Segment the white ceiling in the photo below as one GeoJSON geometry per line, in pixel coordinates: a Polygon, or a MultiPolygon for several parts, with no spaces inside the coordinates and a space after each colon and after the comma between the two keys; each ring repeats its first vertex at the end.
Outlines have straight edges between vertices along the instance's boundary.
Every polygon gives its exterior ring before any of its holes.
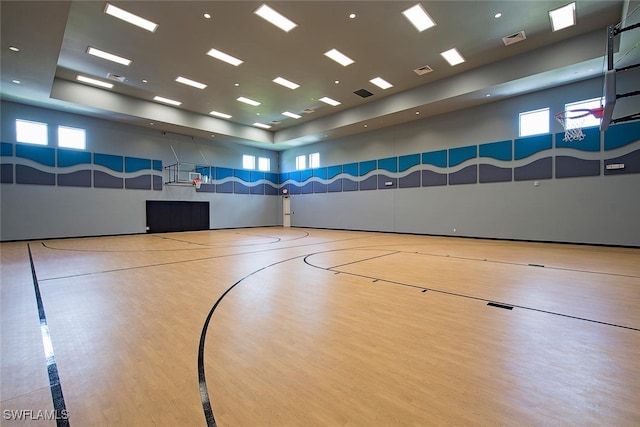
{"type": "Polygon", "coordinates": [[[105,1],[1,1],[2,22],[1,81],[2,99],[94,116],[187,135],[251,145],[276,150],[384,127],[600,75],[603,70],[606,25],[617,24],[628,4],[621,0],[577,0],[577,25],[552,33],[548,12],[569,1],[420,1],[437,25],[419,33],[401,13],[417,1],[270,1],[266,3],[299,25],[287,33],[252,13],[263,3],[259,1],[115,1],[111,3],[159,24],[154,34],[104,14],[105,1]],[[125,77],[109,91],[75,82],[78,73],[107,81],[109,73],[125,77]],[[127,67],[86,54],[89,45],[133,60],[127,67]],[[213,47],[244,60],[237,68],[205,55],[213,47]],[[456,46],[467,62],[451,68],[438,53],[456,46]],[[334,47],[356,60],[345,68],[322,55],[334,47]],[[204,91],[174,82],[179,75],[207,84],[204,91]],[[524,30],[526,40],[506,47],[501,38],[524,30]],[[293,91],[272,82],[278,75],[301,85],[293,91]],[[384,91],[368,82],[377,75],[395,85],[384,91]],[[151,100],[157,95],[181,101],[180,107],[170,107],[151,100]],[[307,108],[315,111],[297,120],[281,115],[284,110],[300,114],[307,108]],[[261,106],[254,107],[235,101],[239,95],[261,101],[261,106]],[[335,108],[317,100],[325,95],[342,102],[335,108]],[[219,119],[208,114],[213,110],[231,114],[231,120],[219,119]],[[434,71],[421,76],[413,70],[428,64],[434,71]],[[364,99],[352,92],[363,88],[374,94],[364,99]],[[255,128],[254,121],[273,125],[269,131],[255,128]],[[9,51],[8,46],[20,47],[20,52],[9,51]]]}

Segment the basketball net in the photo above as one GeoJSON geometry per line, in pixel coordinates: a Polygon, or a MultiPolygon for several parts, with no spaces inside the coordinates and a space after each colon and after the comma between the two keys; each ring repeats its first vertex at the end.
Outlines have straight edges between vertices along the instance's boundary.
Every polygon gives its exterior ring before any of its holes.
{"type": "Polygon", "coordinates": [[[203,179],[197,178],[193,180],[193,184],[197,190],[201,188],[202,180],[203,179]]]}
{"type": "Polygon", "coordinates": [[[556,120],[562,125],[565,130],[565,134],[563,140],[564,142],[581,141],[586,137],[583,131],[583,126],[585,121],[590,114],[599,119],[602,118],[604,107],[600,107],[593,109],[580,109],[563,111],[555,114],[556,120]]]}

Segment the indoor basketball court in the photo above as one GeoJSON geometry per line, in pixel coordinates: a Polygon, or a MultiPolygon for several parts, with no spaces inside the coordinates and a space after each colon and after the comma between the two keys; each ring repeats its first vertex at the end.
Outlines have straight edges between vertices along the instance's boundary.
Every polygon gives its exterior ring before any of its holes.
{"type": "Polygon", "coordinates": [[[640,426],[640,63],[640,5],[639,1],[433,2],[393,1],[155,2],[3,1],[0,139],[0,409],[2,426],[281,426],[640,426]]]}

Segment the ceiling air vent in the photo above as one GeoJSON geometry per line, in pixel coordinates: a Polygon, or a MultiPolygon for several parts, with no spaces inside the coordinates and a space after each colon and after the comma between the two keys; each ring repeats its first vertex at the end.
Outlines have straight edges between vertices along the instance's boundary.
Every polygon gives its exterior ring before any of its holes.
{"type": "Polygon", "coordinates": [[[310,108],[308,108],[301,111],[303,112],[301,113],[306,114],[310,114],[315,112],[316,111],[310,108]]]}
{"type": "Polygon", "coordinates": [[[427,74],[433,71],[433,70],[430,66],[426,65],[425,65],[414,70],[415,73],[419,75],[422,75],[427,74]]]}
{"type": "Polygon", "coordinates": [[[107,78],[120,82],[124,82],[125,80],[125,76],[121,76],[116,74],[111,73],[107,73],[107,78]]]}
{"type": "Polygon", "coordinates": [[[373,95],[374,94],[365,89],[361,89],[356,91],[353,93],[363,98],[365,98],[373,95]]]}
{"type": "Polygon", "coordinates": [[[505,46],[506,46],[520,42],[526,39],[525,31],[521,31],[504,37],[503,36],[502,40],[505,46]]]}
{"type": "Polygon", "coordinates": [[[277,120],[273,120],[272,119],[271,124],[276,125],[278,125],[282,123],[281,121],[277,120]]]}

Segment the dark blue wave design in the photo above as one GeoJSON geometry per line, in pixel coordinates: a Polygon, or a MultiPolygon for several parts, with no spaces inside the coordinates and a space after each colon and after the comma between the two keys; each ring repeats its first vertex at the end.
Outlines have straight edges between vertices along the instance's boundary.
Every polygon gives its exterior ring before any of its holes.
{"type": "Polygon", "coordinates": [[[265,185],[263,184],[256,184],[258,185],[251,186],[250,189],[250,193],[256,195],[264,195],[265,191],[265,185]]]}
{"type": "Polygon", "coordinates": [[[377,175],[372,175],[359,183],[359,188],[361,191],[366,190],[376,190],[377,188],[377,175]]]}
{"type": "Polygon", "coordinates": [[[398,183],[399,188],[405,188],[420,187],[421,184],[420,179],[421,175],[421,171],[415,171],[405,176],[399,178],[398,183]]]}
{"type": "Polygon", "coordinates": [[[511,168],[505,168],[487,164],[479,164],[479,182],[482,183],[503,182],[507,182],[512,181],[513,171],[511,168]]]}
{"type": "Polygon", "coordinates": [[[640,149],[639,149],[625,155],[614,158],[609,159],[605,159],[604,164],[605,164],[605,175],[616,175],[625,174],[640,173],[640,149]],[[606,167],[609,164],[623,164],[626,166],[622,169],[607,170],[606,167]]]}
{"type": "Polygon", "coordinates": [[[343,180],[344,179],[340,178],[329,183],[327,187],[329,193],[330,192],[339,192],[343,191],[343,180]]]}
{"type": "Polygon", "coordinates": [[[28,166],[17,164],[19,165],[15,165],[16,169],[16,183],[19,184],[48,185],[52,186],[55,185],[56,177],[54,173],[45,172],[28,166]]]}
{"type": "Polygon", "coordinates": [[[615,125],[608,128],[604,135],[604,147],[605,151],[611,150],[625,146],[640,140],[640,121],[636,122],[615,125]]]}
{"type": "Polygon", "coordinates": [[[112,170],[116,172],[123,172],[123,157],[119,156],[106,154],[94,153],[93,157],[93,161],[95,165],[99,165],[107,168],[112,170]]]}
{"type": "Polygon", "coordinates": [[[234,183],[230,181],[220,184],[216,184],[216,193],[233,193],[234,191],[234,183]]]}
{"type": "Polygon", "coordinates": [[[397,188],[397,178],[392,178],[382,174],[378,174],[378,189],[390,189],[397,188]],[[388,186],[386,184],[387,182],[391,182],[392,184],[388,186]]]}
{"type": "Polygon", "coordinates": [[[326,184],[319,182],[313,182],[313,193],[326,193],[327,191],[327,184],[326,184]]]}
{"type": "Polygon", "coordinates": [[[163,188],[163,181],[162,176],[158,175],[154,175],[153,178],[153,190],[160,190],[160,192],[163,188]]]}
{"type": "Polygon", "coordinates": [[[535,161],[524,166],[514,168],[514,180],[517,181],[544,179],[552,179],[552,157],[547,157],[535,161]]]}
{"type": "Polygon", "coordinates": [[[107,173],[100,171],[95,171],[95,169],[93,173],[94,183],[94,187],[99,188],[113,188],[122,189],[123,187],[124,181],[122,177],[116,177],[107,173]]]}
{"type": "Polygon", "coordinates": [[[250,188],[246,185],[242,183],[238,182],[234,182],[233,188],[233,192],[236,194],[250,194],[250,188]]]}
{"type": "Polygon", "coordinates": [[[125,188],[128,189],[151,190],[151,175],[142,175],[137,177],[129,178],[125,178],[125,188]]]}
{"type": "Polygon", "coordinates": [[[556,156],[555,160],[556,172],[555,174],[556,178],[583,177],[581,176],[600,176],[600,160],[588,160],[580,159],[568,156],[556,156]]]}
{"type": "Polygon", "coordinates": [[[477,183],[477,165],[470,165],[458,171],[449,174],[449,185],[473,184],[477,183]]]}
{"type": "Polygon", "coordinates": [[[17,144],[16,147],[16,157],[25,158],[46,166],[55,167],[55,149],[47,147],[33,146],[17,144]]]}
{"type": "Polygon", "coordinates": [[[447,173],[441,173],[435,172],[428,170],[422,170],[422,187],[436,186],[440,186],[447,185],[447,173]]]}
{"type": "Polygon", "coordinates": [[[0,167],[0,183],[4,183],[13,184],[14,180],[14,165],[12,164],[1,164],[0,167]]]}
{"type": "Polygon", "coordinates": [[[65,174],[57,174],[57,185],[60,186],[85,187],[91,187],[91,170],[82,170],[74,172],[65,174]]]}
{"type": "Polygon", "coordinates": [[[313,182],[308,182],[303,185],[299,187],[301,191],[301,194],[312,194],[313,192],[313,182]]]}
{"type": "Polygon", "coordinates": [[[343,178],[342,183],[342,185],[343,191],[358,191],[358,182],[347,178],[343,178]]]}
{"type": "Polygon", "coordinates": [[[217,192],[216,191],[216,185],[211,183],[204,184],[204,182],[199,189],[197,188],[196,187],[196,192],[213,193],[217,192]]]}
{"type": "Polygon", "coordinates": [[[278,189],[276,186],[268,184],[265,184],[265,195],[278,195],[279,190],[278,189]]]}

